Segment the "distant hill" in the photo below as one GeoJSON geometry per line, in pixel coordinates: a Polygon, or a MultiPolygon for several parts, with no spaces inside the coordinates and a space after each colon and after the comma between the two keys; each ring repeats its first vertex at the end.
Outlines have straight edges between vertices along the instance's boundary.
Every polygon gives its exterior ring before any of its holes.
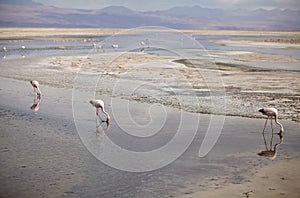
{"type": "Polygon", "coordinates": [[[0,4],[4,4],[17,5],[42,5],[42,4],[35,2],[31,0],[0,0],[0,4]]]}
{"type": "Polygon", "coordinates": [[[51,6],[42,5],[31,0],[0,0],[0,27],[74,27],[107,28],[130,28],[142,26],[164,26],[177,29],[235,29],[239,30],[243,29],[252,30],[300,30],[300,11],[286,10],[268,10],[260,9],[252,11],[244,9],[229,10],[204,8],[199,6],[185,7],[176,7],[163,11],[157,11],[139,12],[120,6],[112,6],[97,10],[71,9],[59,8],[51,6]]]}

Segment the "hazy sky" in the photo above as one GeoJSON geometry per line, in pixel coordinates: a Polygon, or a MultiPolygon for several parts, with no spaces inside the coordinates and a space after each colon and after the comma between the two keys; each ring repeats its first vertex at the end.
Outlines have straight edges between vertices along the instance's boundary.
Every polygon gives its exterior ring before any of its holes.
{"type": "Polygon", "coordinates": [[[52,5],[58,7],[70,8],[93,9],[100,9],[105,7],[114,5],[125,6],[131,9],[139,11],[156,10],[163,10],[168,9],[175,6],[191,6],[198,5],[203,7],[216,8],[224,8],[233,9],[237,8],[258,9],[258,8],[271,9],[277,8],[282,9],[300,9],[300,0],[32,0],[48,5],[52,5]]]}

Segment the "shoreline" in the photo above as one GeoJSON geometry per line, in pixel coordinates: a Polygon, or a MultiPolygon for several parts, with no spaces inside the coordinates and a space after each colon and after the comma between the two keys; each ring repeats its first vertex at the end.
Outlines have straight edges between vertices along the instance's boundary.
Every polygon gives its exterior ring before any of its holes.
{"type": "MultiPolygon", "coordinates": [[[[260,107],[276,107],[279,112],[279,119],[285,119],[300,122],[300,115],[298,110],[300,106],[299,88],[296,82],[300,76],[300,72],[287,71],[281,72],[275,72],[271,70],[251,70],[252,67],[248,67],[236,65],[223,65],[224,71],[214,71],[221,65],[209,66],[203,66],[202,62],[193,62],[193,68],[183,61],[178,60],[173,57],[159,56],[137,53],[128,53],[116,58],[111,66],[107,67],[105,65],[109,64],[110,59],[118,55],[113,54],[100,54],[87,57],[80,55],[70,55],[50,57],[35,57],[26,59],[12,60],[7,60],[3,62],[2,70],[0,76],[3,77],[28,81],[28,80],[35,79],[46,85],[63,88],[72,88],[77,77],[84,78],[89,81],[89,76],[98,76],[102,83],[101,87],[93,82],[89,83],[94,85],[96,93],[106,94],[113,97],[118,96],[131,100],[144,102],[152,104],[157,103],[191,112],[237,116],[255,118],[265,118],[257,112],[260,107]],[[204,81],[203,76],[214,76],[224,81],[218,83],[215,89],[222,95],[218,96],[211,95],[216,90],[211,90],[208,86],[209,81],[204,81]],[[225,109],[221,106],[215,107],[211,105],[212,100],[221,100],[220,106],[226,102],[226,111],[219,113],[214,112],[214,108],[225,109]],[[143,85],[139,92],[131,93],[136,83],[143,85]],[[184,94],[186,85],[183,83],[188,83],[188,88],[193,89],[190,96],[184,94]],[[115,89],[121,84],[127,83],[131,86],[121,89],[115,89]],[[181,85],[177,83],[176,79],[184,79],[181,85]],[[139,65],[141,61],[151,61],[150,63],[139,65]],[[172,74],[168,73],[169,68],[174,71],[172,74]],[[143,88],[145,83],[152,86],[143,88]],[[178,97],[185,103],[178,101],[178,97]],[[42,77],[51,74],[48,78],[42,77]],[[157,82],[150,81],[155,78],[157,82]],[[94,65],[95,62],[102,65],[94,65]],[[16,66],[22,63],[22,67],[16,66]],[[154,69],[148,69],[154,65],[154,69]],[[165,87],[161,88],[162,83],[165,87]],[[269,75],[268,79],[264,78],[269,75]]],[[[82,89],[90,90],[91,88],[86,85],[78,85],[82,89]]]]}
{"type": "MultiPolygon", "coordinates": [[[[124,31],[124,34],[128,28],[42,28],[36,27],[38,28],[14,27],[0,27],[0,38],[8,38],[12,36],[10,35],[15,35],[20,37],[35,36],[43,36],[68,35],[78,35],[91,34],[89,35],[98,34],[113,34],[118,33],[124,31]]],[[[152,31],[174,31],[186,33],[191,34],[199,34],[224,35],[239,36],[244,35],[257,36],[261,36],[261,34],[266,34],[269,36],[287,35],[292,36],[300,36],[300,31],[293,31],[285,30],[287,31],[277,30],[199,30],[177,29],[162,30],[160,29],[155,29],[152,31]]],[[[140,29],[143,30],[142,26],[140,29]]],[[[137,28],[132,28],[135,29],[137,28]]]]}

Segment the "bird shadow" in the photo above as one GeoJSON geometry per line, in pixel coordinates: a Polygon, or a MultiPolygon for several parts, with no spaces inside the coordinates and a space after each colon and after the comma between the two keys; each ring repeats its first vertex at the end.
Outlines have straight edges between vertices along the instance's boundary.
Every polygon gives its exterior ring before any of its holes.
{"type": "Polygon", "coordinates": [[[30,107],[31,110],[35,112],[36,112],[40,109],[39,108],[41,101],[41,95],[35,95],[33,101],[33,103],[30,107]]]}
{"type": "Polygon", "coordinates": [[[278,142],[273,146],[274,133],[272,133],[270,139],[268,143],[267,140],[265,133],[262,133],[262,135],[265,147],[265,150],[260,151],[262,152],[257,153],[258,155],[272,160],[276,158],[277,157],[278,149],[279,145],[283,144],[283,133],[281,132],[274,135],[278,135],[279,139],[279,142],[278,142]]]}

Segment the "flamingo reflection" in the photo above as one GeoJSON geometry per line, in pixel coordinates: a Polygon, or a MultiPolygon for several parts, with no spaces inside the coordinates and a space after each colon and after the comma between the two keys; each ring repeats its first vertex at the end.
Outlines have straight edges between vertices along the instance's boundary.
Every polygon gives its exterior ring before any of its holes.
{"type": "Polygon", "coordinates": [[[110,125],[110,123],[108,122],[103,122],[98,125],[96,120],[96,134],[95,132],[96,137],[98,140],[102,140],[105,134],[106,133],[108,132],[110,125]]]}
{"type": "Polygon", "coordinates": [[[39,109],[39,105],[41,101],[41,95],[36,95],[33,102],[32,106],[29,108],[35,112],[37,112],[39,109]]]}
{"type": "Polygon", "coordinates": [[[265,135],[266,134],[262,133],[263,137],[266,150],[264,150],[258,153],[259,156],[262,156],[272,160],[276,158],[277,156],[277,152],[278,146],[282,144],[283,142],[283,133],[279,133],[277,134],[279,137],[279,142],[275,144],[273,148],[272,149],[273,135],[272,133],[270,140],[269,147],[268,146],[265,135]]]}

